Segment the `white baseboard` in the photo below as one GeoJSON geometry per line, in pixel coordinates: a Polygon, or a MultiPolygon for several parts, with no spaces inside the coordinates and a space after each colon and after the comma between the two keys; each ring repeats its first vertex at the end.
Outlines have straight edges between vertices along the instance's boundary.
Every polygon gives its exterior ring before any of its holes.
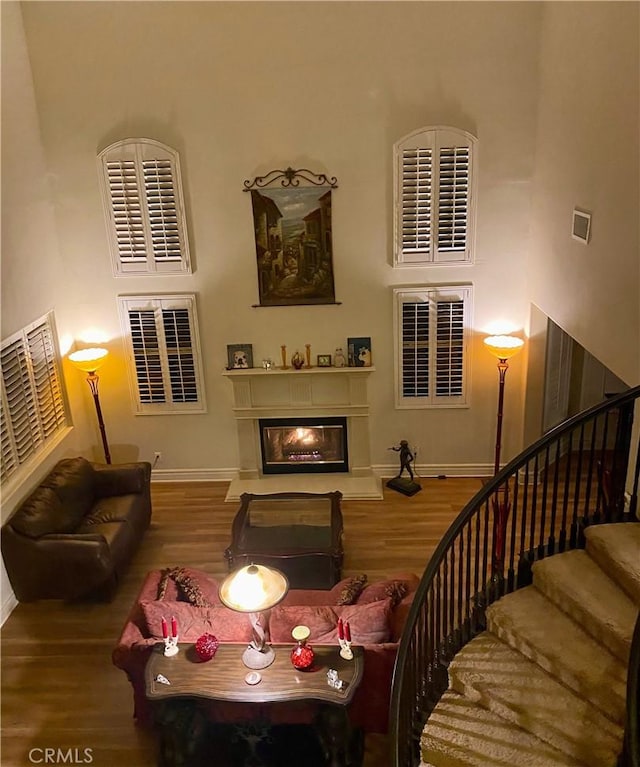
{"type": "Polygon", "coordinates": [[[224,469],[152,469],[151,482],[169,482],[230,481],[236,478],[239,470],[232,468],[224,469]]]}
{"type": "MultiPolygon", "coordinates": [[[[238,478],[239,469],[233,468],[224,468],[222,469],[153,469],[151,478],[152,482],[165,482],[232,481],[238,478]]],[[[448,476],[453,477],[484,477],[493,475],[493,464],[463,464],[441,465],[436,464],[426,465],[417,464],[414,468],[418,476],[424,478],[448,476]]],[[[397,463],[392,464],[380,464],[372,467],[374,473],[379,477],[394,477],[399,467],[397,463]]]]}
{"type": "Polygon", "coordinates": [[[0,608],[0,626],[2,626],[19,603],[12,591],[8,589],[7,592],[3,594],[2,601],[0,608]]]}
{"type": "MultiPolygon", "coordinates": [[[[414,471],[418,477],[423,478],[454,477],[484,477],[493,475],[494,468],[492,464],[460,464],[444,465],[432,464],[426,465],[418,464],[413,466],[414,471]]],[[[376,474],[381,477],[392,477],[396,475],[399,467],[398,463],[386,464],[376,465],[372,468],[376,474]]]]}

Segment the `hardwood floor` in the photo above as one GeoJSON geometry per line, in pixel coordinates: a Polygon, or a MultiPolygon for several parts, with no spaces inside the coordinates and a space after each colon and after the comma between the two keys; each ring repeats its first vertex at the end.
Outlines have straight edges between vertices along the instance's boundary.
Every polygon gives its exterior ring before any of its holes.
{"type": "MultiPolygon", "coordinates": [[[[153,517],[151,526],[112,603],[69,603],[50,601],[18,605],[1,630],[1,653],[2,729],[0,762],[5,767],[28,767],[32,764],[59,763],[92,764],[96,767],[155,767],[155,746],[151,736],[133,725],[131,687],[123,672],[112,665],[110,654],[147,571],[180,564],[197,567],[220,579],[227,573],[223,553],[230,541],[230,526],[238,506],[224,501],[228,484],[212,483],[153,484],[153,517]],[[48,763],[45,749],[52,749],[48,763]]],[[[345,551],[344,576],[365,572],[371,581],[399,573],[413,572],[421,575],[438,541],[465,504],[481,487],[481,480],[471,478],[421,479],[422,491],[408,498],[385,488],[383,501],[344,501],[345,551]]],[[[388,767],[386,737],[367,737],[365,767],[388,767]]]]}

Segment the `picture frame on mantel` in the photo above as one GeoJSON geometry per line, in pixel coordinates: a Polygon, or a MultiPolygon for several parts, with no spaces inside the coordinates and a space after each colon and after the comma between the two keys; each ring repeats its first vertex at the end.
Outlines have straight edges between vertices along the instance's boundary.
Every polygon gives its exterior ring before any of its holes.
{"type": "Polygon", "coordinates": [[[245,190],[251,194],[258,281],[259,307],[270,306],[336,304],[333,263],[332,220],[332,190],[337,188],[337,179],[305,169],[294,170],[290,167],[285,170],[274,170],[263,176],[244,182],[245,190]]]}
{"type": "Polygon", "coordinates": [[[347,339],[348,363],[349,367],[372,367],[371,337],[351,337],[347,339]]]}
{"type": "Polygon", "coordinates": [[[317,357],[317,367],[332,367],[332,358],[331,354],[318,354],[317,357]]]}
{"type": "Polygon", "coordinates": [[[231,344],[227,346],[227,356],[228,360],[227,365],[228,370],[248,369],[253,368],[253,359],[252,344],[231,344]]]}

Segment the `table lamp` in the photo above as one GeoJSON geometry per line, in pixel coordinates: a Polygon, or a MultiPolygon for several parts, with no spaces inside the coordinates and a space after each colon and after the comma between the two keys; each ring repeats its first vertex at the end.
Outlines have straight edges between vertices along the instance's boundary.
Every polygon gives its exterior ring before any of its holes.
{"type": "Polygon", "coordinates": [[[274,649],[265,642],[264,618],[263,612],[270,609],[283,600],[289,588],[288,579],[282,572],[264,565],[250,564],[230,573],[221,584],[219,588],[219,597],[223,604],[234,611],[248,613],[253,631],[253,639],[243,654],[242,659],[245,666],[251,669],[263,669],[272,664],[275,658],[274,649]]]}
{"type": "Polygon", "coordinates": [[[98,386],[99,378],[96,373],[97,369],[103,364],[108,353],[107,349],[94,347],[77,351],[68,355],[68,358],[79,370],[88,373],[87,379],[94,401],[100,430],[106,463],[111,465],[111,460],[107,437],[99,399],[98,386]]]}

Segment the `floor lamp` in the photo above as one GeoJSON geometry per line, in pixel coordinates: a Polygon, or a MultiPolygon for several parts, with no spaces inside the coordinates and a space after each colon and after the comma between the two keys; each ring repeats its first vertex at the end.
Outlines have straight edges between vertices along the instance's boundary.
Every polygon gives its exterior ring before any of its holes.
{"type": "MultiPolygon", "coordinates": [[[[505,383],[506,373],[509,367],[508,360],[522,349],[524,341],[517,337],[505,335],[486,337],[484,342],[489,351],[498,359],[499,387],[494,465],[494,477],[500,472],[500,461],[505,383]]],[[[510,511],[510,505],[508,493],[508,485],[506,482],[503,488],[497,489],[492,501],[494,514],[493,527],[492,576],[494,580],[502,580],[504,566],[506,529],[510,511]]]]}
{"type": "Polygon", "coordinates": [[[102,412],[99,399],[98,386],[99,377],[96,373],[97,369],[102,365],[109,351],[103,348],[89,348],[74,352],[67,357],[79,370],[87,373],[87,380],[93,397],[104,450],[105,460],[107,464],[111,464],[111,459],[102,412]]]}

